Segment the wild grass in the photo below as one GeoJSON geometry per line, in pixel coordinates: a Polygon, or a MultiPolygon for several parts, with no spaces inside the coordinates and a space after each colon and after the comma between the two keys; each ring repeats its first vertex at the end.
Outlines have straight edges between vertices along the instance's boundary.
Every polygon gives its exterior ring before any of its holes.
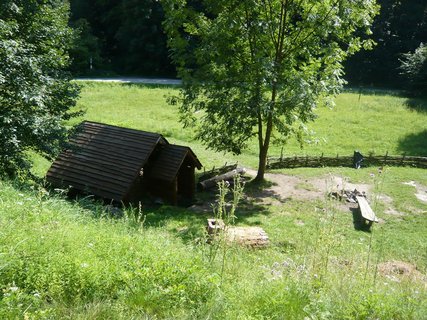
{"type": "MultiPolygon", "coordinates": [[[[241,201],[233,215],[238,226],[261,226],[270,237],[270,247],[258,250],[220,243],[221,254],[212,255],[212,246],[206,242],[205,220],[214,216],[213,212],[197,213],[189,209],[164,206],[126,209],[121,217],[111,215],[105,207],[89,198],[67,200],[60,194],[26,183],[0,181],[0,319],[381,319],[425,319],[427,307],[427,205],[415,198],[415,187],[402,183],[414,181],[427,187],[427,170],[411,168],[385,168],[380,174],[377,168],[352,169],[348,168],[299,168],[274,171],[303,178],[297,188],[304,190],[316,189],[308,182],[311,177],[323,177],[327,185],[332,188],[330,176],[346,177],[349,182],[372,184],[372,205],[380,220],[369,232],[355,230],[352,213],[329,198],[305,201],[291,198],[280,199],[273,194],[266,196],[267,203],[257,196],[262,190],[246,185],[241,201]],[[394,273],[385,274],[377,268],[381,262],[402,260],[416,266],[421,277],[412,277],[394,273]],[[378,198],[379,194],[390,197],[392,203],[386,204],[378,198]],[[387,214],[388,206],[392,206],[398,214],[387,214]]],[[[426,128],[426,114],[406,106],[407,100],[402,97],[372,94],[359,96],[353,93],[344,93],[337,98],[337,109],[319,109],[319,120],[312,125],[319,137],[328,137],[322,144],[309,144],[302,152],[292,140],[285,148],[285,153],[330,154],[351,154],[355,148],[378,154],[403,152],[400,142],[409,137],[421,137],[426,128]]],[[[248,150],[240,157],[213,153],[192,139],[191,128],[182,129],[178,122],[177,108],[165,104],[165,95],[177,89],[166,87],[107,84],[85,84],[79,106],[87,109],[85,119],[162,133],[172,142],[189,145],[207,167],[238,161],[250,167],[256,166],[256,148],[248,150]]],[[[426,140],[416,138],[407,153],[425,155],[426,140]]],[[[50,163],[37,161],[36,172],[42,176],[50,163]]],[[[279,146],[273,148],[272,153],[281,153],[279,146]]],[[[201,194],[200,199],[210,198],[210,194],[201,194]]],[[[232,203],[232,199],[225,196],[224,201],[232,203]]]]}

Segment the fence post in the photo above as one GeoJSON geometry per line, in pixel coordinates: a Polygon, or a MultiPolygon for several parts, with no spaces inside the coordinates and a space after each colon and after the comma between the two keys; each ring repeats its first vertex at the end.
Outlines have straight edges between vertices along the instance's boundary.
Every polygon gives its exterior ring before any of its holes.
{"type": "Polygon", "coordinates": [[[406,154],[406,152],[405,152],[402,157],[400,164],[403,166],[403,164],[406,154]]]}

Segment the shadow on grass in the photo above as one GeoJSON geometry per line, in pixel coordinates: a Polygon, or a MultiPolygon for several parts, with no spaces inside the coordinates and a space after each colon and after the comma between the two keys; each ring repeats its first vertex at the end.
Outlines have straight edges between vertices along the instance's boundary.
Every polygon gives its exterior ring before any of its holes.
{"type": "MultiPolygon", "coordinates": [[[[214,218],[214,208],[217,198],[217,191],[214,189],[207,191],[198,193],[196,203],[189,207],[184,207],[164,205],[154,205],[150,199],[146,200],[141,208],[134,206],[120,207],[117,203],[113,204],[98,198],[91,196],[85,196],[78,194],[68,194],[68,201],[75,203],[80,207],[90,212],[93,218],[98,219],[114,219],[128,224],[130,228],[138,229],[142,226],[144,229],[157,228],[163,228],[180,238],[186,243],[193,242],[198,239],[203,239],[206,235],[207,218],[214,218]]],[[[267,190],[264,190],[260,187],[251,187],[244,191],[244,195],[237,207],[235,214],[237,218],[236,222],[240,225],[253,226],[259,223],[250,220],[251,217],[270,214],[268,207],[259,196],[260,193],[264,197],[274,197],[275,195],[267,190]]],[[[226,199],[227,203],[226,208],[227,212],[231,207],[232,195],[231,189],[226,199]]]]}
{"type": "Polygon", "coordinates": [[[411,110],[421,113],[427,113],[427,99],[419,98],[408,98],[405,102],[406,107],[411,110]]]}
{"type": "Polygon", "coordinates": [[[359,208],[350,208],[351,213],[352,211],[354,229],[360,231],[368,232],[369,233],[371,232],[370,228],[372,224],[366,224],[362,216],[361,215],[359,208]]]}
{"type": "Polygon", "coordinates": [[[175,84],[156,84],[138,83],[120,83],[121,86],[133,88],[146,89],[159,89],[157,88],[164,89],[178,89],[182,86],[181,85],[175,84]]]}
{"type": "Polygon", "coordinates": [[[398,141],[398,150],[403,153],[414,156],[427,156],[427,129],[423,131],[415,134],[410,134],[404,137],[398,141]]]}
{"type": "Polygon", "coordinates": [[[277,185],[276,183],[269,181],[265,181],[259,182],[252,180],[246,185],[245,192],[254,202],[259,203],[263,203],[269,199],[273,199],[281,203],[287,202],[290,198],[284,198],[282,197],[271,189],[270,188],[277,185]]]}
{"type": "Polygon", "coordinates": [[[148,207],[144,213],[144,228],[165,228],[179,237],[185,242],[190,242],[197,238],[203,237],[205,232],[204,229],[207,219],[211,216],[207,213],[195,212],[191,211],[186,208],[163,205],[155,207],[154,206],[148,207]]]}

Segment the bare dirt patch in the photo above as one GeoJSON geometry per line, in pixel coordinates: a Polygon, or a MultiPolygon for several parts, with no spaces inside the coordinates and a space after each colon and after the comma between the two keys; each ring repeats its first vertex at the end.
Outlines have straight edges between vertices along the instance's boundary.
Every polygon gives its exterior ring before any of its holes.
{"type": "MultiPolygon", "coordinates": [[[[328,194],[335,192],[339,193],[344,190],[356,190],[367,195],[368,199],[372,196],[371,192],[372,188],[371,184],[351,183],[347,178],[333,175],[329,175],[313,178],[306,178],[278,173],[266,173],[264,178],[271,183],[262,189],[257,190],[253,190],[248,198],[242,200],[242,202],[248,201],[250,203],[260,205],[272,205],[279,206],[287,201],[291,199],[303,201],[313,201],[318,200],[322,201],[326,198],[328,194]]],[[[397,211],[393,207],[393,199],[386,195],[379,195],[377,199],[386,205],[385,213],[391,215],[400,216],[405,214],[397,211]]],[[[212,198],[200,202],[189,209],[198,212],[212,212],[212,205],[215,201],[214,198],[214,192],[212,192],[212,198]]],[[[343,202],[338,202],[337,207],[343,211],[354,210],[358,204],[343,202]]],[[[247,168],[246,172],[250,177],[255,177],[257,171],[247,168]]]]}
{"type": "Polygon", "coordinates": [[[416,266],[410,263],[402,261],[388,261],[378,265],[379,273],[393,281],[399,282],[405,278],[418,281],[421,281],[427,284],[427,277],[417,270],[416,266]]]}
{"type": "Polygon", "coordinates": [[[421,201],[422,202],[427,203],[427,187],[420,184],[414,181],[410,181],[408,182],[404,182],[403,184],[415,187],[416,191],[415,195],[417,199],[421,201]]]}
{"type": "Polygon", "coordinates": [[[386,208],[384,211],[385,214],[397,216],[404,216],[405,214],[405,213],[398,211],[393,207],[393,200],[390,196],[383,194],[381,194],[377,196],[377,199],[383,203],[386,207],[386,208]]]}
{"type": "MultiPolygon", "coordinates": [[[[282,174],[268,173],[265,176],[266,179],[272,182],[271,186],[265,189],[266,193],[275,195],[277,199],[285,200],[290,198],[300,200],[324,200],[328,193],[345,189],[352,190],[356,189],[361,192],[369,193],[371,187],[367,184],[357,184],[351,183],[345,178],[337,176],[328,176],[317,178],[304,178],[282,174]]],[[[252,176],[256,175],[255,170],[247,170],[247,173],[252,176]]]]}

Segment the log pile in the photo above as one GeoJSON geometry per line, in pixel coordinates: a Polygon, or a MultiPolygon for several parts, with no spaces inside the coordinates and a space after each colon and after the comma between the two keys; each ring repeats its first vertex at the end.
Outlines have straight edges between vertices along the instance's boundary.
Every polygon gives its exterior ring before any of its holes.
{"type": "Polygon", "coordinates": [[[222,167],[218,167],[218,168],[214,166],[213,168],[207,171],[205,171],[200,175],[198,180],[201,181],[203,181],[212,178],[212,177],[220,175],[233,170],[237,168],[238,166],[238,164],[237,163],[229,165],[226,162],[222,167]]]}
{"type": "Polygon", "coordinates": [[[363,197],[367,198],[365,192],[361,192],[356,189],[352,190],[343,190],[330,192],[329,195],[332,199],[340,200],[340,201],[344,200],[347,202],[353,203],[357,203],[357,197],[363,197]]]}
{"type": "Polygon", "coordinates": [[[236,168],[232,170],[223,174],[215,176],[211,178],[201,181],[197,184],[198,191],[202,191],[210,189],[214,187],[219,183],[217,182],[226,181],[231,181],[236,177],[242,175],[246,172],[246,168],[236,168]]]}

